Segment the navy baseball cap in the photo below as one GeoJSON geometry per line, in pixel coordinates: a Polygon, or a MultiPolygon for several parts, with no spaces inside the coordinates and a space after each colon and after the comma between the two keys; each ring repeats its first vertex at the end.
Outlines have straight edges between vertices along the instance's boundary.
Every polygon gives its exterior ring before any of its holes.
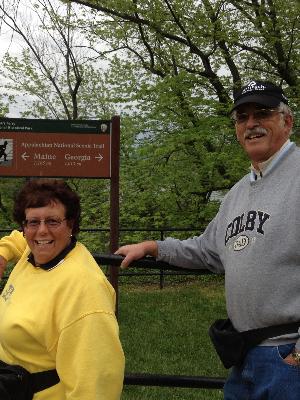
{"type": "Polygon", "coordinates": [[[282,88],[270,82],[266,81],[259,81],[253,80],[239,90],[234,93],[234,104],[231,112],[235,110],[239,106],[246,103],[256,103],[269,108],[276,107],[282,102],[288,105],[288,100],[283,91],[282,88]]]}

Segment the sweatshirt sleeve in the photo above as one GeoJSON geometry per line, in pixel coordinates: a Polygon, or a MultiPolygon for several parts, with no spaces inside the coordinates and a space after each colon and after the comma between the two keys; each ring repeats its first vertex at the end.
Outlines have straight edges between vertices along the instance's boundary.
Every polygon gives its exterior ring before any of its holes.
{"type": "Polygon", "coordinates": [[[19,260],[23,254],[25,250],[27,245],[27,241],[24,237],[22,232],[15,230],[13,231],[12,231],[10,235],[2,237],[0,241],[0,255],[4,257],[7,261],[13,261],[15,262],[19,260]]]}
{"type": "Polygon", "coordinates": [[[83,317],[64,329],[61,333],[57,347],[56,367],[62,383],[65,387],[66,399],[71,400],[75,399],[94,400],[120,400],[123,383],[124,371],[124,356],[119,339],[117,322],[113,313],[103,312],[95,312],[83,317]]]}
{"type": "Polygon", "coordinates": [[[194,269],[208,269],[216,273],[224,273],[224,268],[220,259],[219,254],[216,236],[217,236],[217,224],[218,216],[216,216],[210,223],[202,235],[193,237],[185,240],[181,240],[172,238],[167,238],[163,241],[157,241],[158,247],[158,260],[167,262],[170,264],[185,268],[194,269]]]}

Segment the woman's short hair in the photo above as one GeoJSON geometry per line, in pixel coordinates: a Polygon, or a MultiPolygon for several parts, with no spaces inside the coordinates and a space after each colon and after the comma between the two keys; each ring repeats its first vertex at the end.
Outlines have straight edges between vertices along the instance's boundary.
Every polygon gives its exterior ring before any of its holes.
{"type": "Polygon", "coordinates": [[[71,189],[69,185],[64,181],[59,179],[38,178],[27,181],[15,198],[13,213],[14,220],[21,226],[25,220],[25,210],[28,208],[37,208],[46,206],[53,202],[59,201],[65,206],[66,212],[65,218],[73,224],[72,234],[75,235],[79,232],[80,216],[81,212],[80,199],[77,193],[71,189]]]}

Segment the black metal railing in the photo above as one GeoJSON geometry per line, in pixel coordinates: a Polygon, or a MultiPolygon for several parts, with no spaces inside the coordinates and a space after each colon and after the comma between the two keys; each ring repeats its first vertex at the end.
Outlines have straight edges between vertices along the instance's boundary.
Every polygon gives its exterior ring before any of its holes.
{"type": "Polygon", "coordinates": [[[210,377],[196,376],[174,375],[165,375],[140,373],[134,374],[126,373],[124,380],[124,385],[150,386],[171,387],[189,388],[212,389],[223,389],[225,381],[225,378],[210,377]]]}
{"type": "MultiPolygon", "coordinates": [[[[152,257],[146,257],[139,260],[136,260],[131,263],[130,267],[140,268],[155,269],[167,271],[185,272],[185,273],[201,275],[208,274],[212,274],[212,272],[206,269],[192,269],[175,266],[162,261],[156,261],[156,259],[152,257]]],[[[120,255],[110,254],[104,254],[94,253],[93,255],[97,263],[103,265],[119,266],[124,258],[124,257],[120,255]]]]}

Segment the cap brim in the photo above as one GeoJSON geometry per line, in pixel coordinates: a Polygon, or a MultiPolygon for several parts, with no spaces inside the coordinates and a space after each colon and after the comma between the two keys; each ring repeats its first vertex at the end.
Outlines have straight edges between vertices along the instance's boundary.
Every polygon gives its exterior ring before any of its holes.
{"type": "Polygon", "coordinates": [[[240,99],[236,101],[232,109],[231,108],[231,113],[238,107],[243,104],[250,103],[254,103],[262,105],[268,107],[275,107],[279,105],[281,100],[280,99],[273,96],[261,95],[254,94],[254,95],[245,96],[240,99]]]}

